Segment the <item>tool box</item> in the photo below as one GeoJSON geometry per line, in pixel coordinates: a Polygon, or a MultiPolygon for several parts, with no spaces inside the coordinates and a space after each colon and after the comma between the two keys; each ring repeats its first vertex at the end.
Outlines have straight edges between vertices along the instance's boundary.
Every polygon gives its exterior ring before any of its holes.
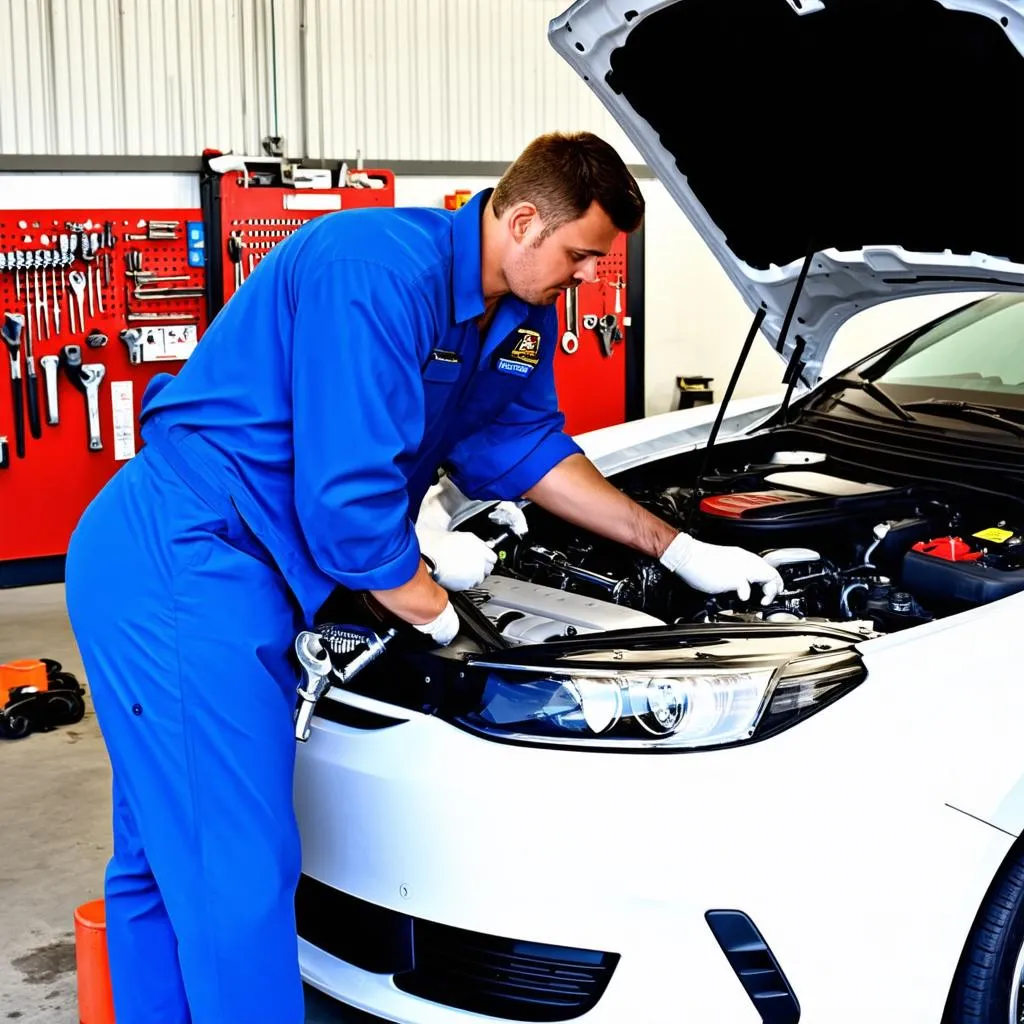
{"type": "Polygon", "coordinates": [[[208,309],[212,319],[272,249],[309,221],[326,213],[369,207],[393,207],[395,202],[394,173],[385,169],[366,169],[350,173],[344,164],[337,171],[301,169],[297,176],[322,175],[333,183],[331,187],[300,187],[297,179],[290,185],[285,163],[278,158],[244,158],[230,170],[218,172],[216,158],[205,160],[200,184],[204,219],[208,229],[208,309]]]}
{"type": "Polygon", "coordinates": [[[64,671],[60,662],[49,659],[25,659],[0,665],[0,738],[19,739],[34,731],[46,731],[81,721],[85,712],[84,691],[74,674],[64,671]]]}

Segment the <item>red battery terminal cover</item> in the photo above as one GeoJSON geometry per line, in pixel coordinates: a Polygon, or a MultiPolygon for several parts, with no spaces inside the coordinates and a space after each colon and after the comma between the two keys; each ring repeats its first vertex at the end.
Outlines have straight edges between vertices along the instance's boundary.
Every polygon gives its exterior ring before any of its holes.
{"type": "Polygon", "coordinates": [[[983,552],[972,550],[969,544],[959,537],[944,537],[916,543],[911,550],[949,561],[960,562],[968,562],[977,561],[983,556],[983,552]]]}

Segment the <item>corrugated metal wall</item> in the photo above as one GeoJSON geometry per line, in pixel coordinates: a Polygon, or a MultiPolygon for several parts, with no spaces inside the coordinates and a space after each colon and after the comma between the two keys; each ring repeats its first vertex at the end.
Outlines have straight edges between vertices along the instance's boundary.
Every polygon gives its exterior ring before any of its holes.
{"type": "Polygon", "coordinates": [[[531,137],[554,128],[588,128],[605,136],[632,162],[639,158],[603,108],[547,44],[547,21],[567,6],[569,0],[0,0],[0,34],[7,57],[0,95],[0,152],[5,154],[196,155],[206,147],[258,154],[263,135],[282,134],[289,156],[349,158],[359,151],[373,159],[502,161],[512,157],[531,137]]]}

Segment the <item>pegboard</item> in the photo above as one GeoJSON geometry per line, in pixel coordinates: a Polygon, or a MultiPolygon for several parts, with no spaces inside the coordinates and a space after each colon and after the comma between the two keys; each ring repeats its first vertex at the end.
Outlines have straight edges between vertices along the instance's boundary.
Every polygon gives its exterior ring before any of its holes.
{"type": "Polygon", "coordinates": [[[632,331],[630,291],[636,292],[636,282],[630,280],[627,252],[627,236],[620,234],[608,255],[597,262],[597,282],[580,284],[576,290],[578,317],[577,345],[574,350],[567,340],[567,297],[563,294],[558,303],[559,325],[559,341],[555,358],[556,385],[560,408],[566,417],[566,429],[571,435],[626,421],[629,401],[627,347],[638,342],[632,331]],[[606,328],[610,336],[612,329],[618,333],[618,340],[609,339],[605,346],[597,328],[584,326],[587,316],[598,318],[614,318],[614,328],[606,328]]]}
{"type": "Polygon", "coordinates": [[[360,171],[365,177],[381,184],[378,188],[345,186],[326,189],[312,189],[260,184],[258,176],[234,171],[218,174],[206,171],[203,182],[203,202],[208,234],[212,240],[210,254],[210,311],[213,316],[228,300],[258,264],[275,246],[311,220],[326,213],[355,208],[394,206],[394,174],[385,168],[360,171]]]}
{"type": "MultiPolygon", "coordinates": [[[[184,364],[178,359],[206,327],[204,251],[200,209],[100,210],[0,211],[0,310],[30,317],[42,436],[32,437],[25,402],[25,456],[18,458],[8,348],[0,354],[0,435],[7,438],[8,466],[0,471],[0,563],[64,555],[71,532],[88,504],[124,461],[115,458],[113,386],[121,393],[131,384],[130,432],[138,446],[138,416],[145,385],[159,371],[175,372],[184,364]],[[104,376],[97,389],[101,450],[90,450],[86,397],[72,385],[62,365],[57,372],[58,424],[47,423],[46,381],[40,358],[59,355],[64,345],[79,345],[83,363],[104,365],[104,376]],[[130,327],[140,330],[143,362],[133,365],[120,333],[130,327]],[[81,323],[71,283],[72,271],[92,277],[92,309],[87,285],[83,288],[81,323]],[[106,343],[96,348],[86,343],[91,331],[106,336],[106,343]],[[49,328],[35,298],[44,296],[44,278],[49,328]],[[168,296],[146,294],[162,287],[179,292],[168,296]],[[81,227],[90,243],[85,247],[74,227],[81,227]],[[161,221],[175,226],[163,232],[152,226],[161,221]],[[85,260],[83,248],[91,252],[96,241],[95,257],[85,260]],[[54,307],[55,298],[60,320],[58,332],[54,307]],[[31,269],[18,269],[30,259],[31,269]],[[185,345],[172,340],[185,337],[185,345]]],[[[28,385],[26,364],[28,333],[27,323],[19,353],[23,392],[28,385]]]]}

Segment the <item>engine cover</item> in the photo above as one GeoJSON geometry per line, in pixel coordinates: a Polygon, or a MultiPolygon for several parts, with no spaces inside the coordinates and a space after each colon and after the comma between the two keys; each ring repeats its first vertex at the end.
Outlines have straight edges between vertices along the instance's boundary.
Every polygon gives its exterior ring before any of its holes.
{"type": "Polygon", "coordinates": [[[812,547],[827,544],[833,531],[840,527],[850,530],[851,525],[859,521],[870,524],[893,517],[905,505],[907,514],[912,513],[918,501],[910,488],[850,480],[827,474],[800,470],[785,470],[766,474],[762,479],[765,486],[756,489],[713,494],[703,497],[699,505],[700,537],[711,542],[735,544],[760,550],[797,544],[812,547]]]}
{"type": "Polygon", "coordinates": [[[471,593],[481,612],[486,615],[507,640],[517,644],[546,642],[568,636],[607,631],[664,625],[664,621],[639,610],[578,594],[555,589],[530,582],[492,575],[471,593]]]}

